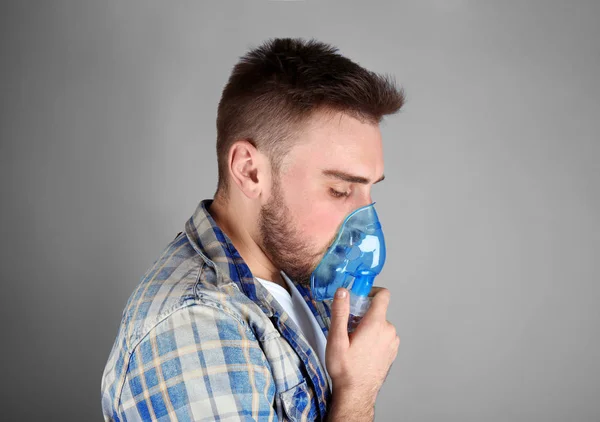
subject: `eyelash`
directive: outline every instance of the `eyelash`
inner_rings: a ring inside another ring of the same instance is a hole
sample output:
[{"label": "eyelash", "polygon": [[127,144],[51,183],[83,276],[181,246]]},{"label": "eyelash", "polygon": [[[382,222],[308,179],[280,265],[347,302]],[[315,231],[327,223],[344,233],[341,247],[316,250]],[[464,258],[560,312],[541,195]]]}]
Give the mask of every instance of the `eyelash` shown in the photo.
[{"label": "eyelash", "polygon": [[350,194],[350,192],[340,192],[332,188],[330,188],[330,192],[333,197],[337,198],[341,198],[348,197]]}]

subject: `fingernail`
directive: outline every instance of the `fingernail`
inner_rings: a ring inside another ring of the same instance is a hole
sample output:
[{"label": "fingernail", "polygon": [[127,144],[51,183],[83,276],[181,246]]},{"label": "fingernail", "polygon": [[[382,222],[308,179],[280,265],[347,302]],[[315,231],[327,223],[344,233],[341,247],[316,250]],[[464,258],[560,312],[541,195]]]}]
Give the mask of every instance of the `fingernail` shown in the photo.
[{"label": "fingernail", "polygon": [[345,289],[341,288],[336,291],[336,297],[341,298],[345,298],[347,293]]}]

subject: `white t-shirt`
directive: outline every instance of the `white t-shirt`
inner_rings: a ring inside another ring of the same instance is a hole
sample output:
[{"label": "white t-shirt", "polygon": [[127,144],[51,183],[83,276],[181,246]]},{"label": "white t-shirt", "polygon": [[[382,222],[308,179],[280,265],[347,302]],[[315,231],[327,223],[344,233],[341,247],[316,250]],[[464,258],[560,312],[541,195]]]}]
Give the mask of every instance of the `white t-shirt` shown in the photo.
[{"label": "white t-shirt", "polygon": [[315,351],[325,371],[331,386],[331,381],[325,365],[325,352],[327,340],[314,315],[303,298],[293,282],[289,278],[282,270],[281,274],[288,286],[292,294],[290,295],[286,289],[274,282],[255,277],[273,296],[300,329],[310,345]]}]

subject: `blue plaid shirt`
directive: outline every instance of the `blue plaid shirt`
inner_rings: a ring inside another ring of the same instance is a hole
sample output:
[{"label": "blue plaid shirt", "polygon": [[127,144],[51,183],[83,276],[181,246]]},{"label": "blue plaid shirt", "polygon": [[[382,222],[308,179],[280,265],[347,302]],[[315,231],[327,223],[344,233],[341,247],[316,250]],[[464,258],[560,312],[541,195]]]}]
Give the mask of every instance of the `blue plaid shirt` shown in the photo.
[{"label": "blue plaid shirt", "polygon": [[[325,420],[331,397],[331,388],[319,359],[297,326],[268,291],[256,280],[231,241],[217,225],[207,210],[213,199],[207,199],[200,202],[192,217],[186,222],[184,232],[179,233],[146,273],[126,304],[118,332],[102,377],[102,407],[105,420],[117,421],[158,420],[163,421],[236,420]],[[315,302],[308,288],[297,286],[326,336],[330,322],[330,302]]]}]

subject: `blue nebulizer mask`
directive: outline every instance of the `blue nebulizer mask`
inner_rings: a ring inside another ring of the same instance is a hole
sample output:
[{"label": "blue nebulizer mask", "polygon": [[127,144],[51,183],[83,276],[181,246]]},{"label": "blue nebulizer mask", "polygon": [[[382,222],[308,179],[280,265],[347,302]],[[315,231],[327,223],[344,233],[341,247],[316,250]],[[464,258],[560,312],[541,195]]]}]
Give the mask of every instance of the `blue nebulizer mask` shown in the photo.
[{"label": "blue nebulizer mask", "polygon": [[368,296],[375,278],[382,270],[386,256],[386,250],[384,238],[380,223],[373,202],[369,205],[356,209],[346,217],[339,230],[336,239],[326,252],[318,265],[311,275],[311,290],[315,299],[320,301],[333,299],[336,290],[341,287],[349,289],[350,293],[350,317],[347,330],[352,333],[370,306],[371,298]]}]

